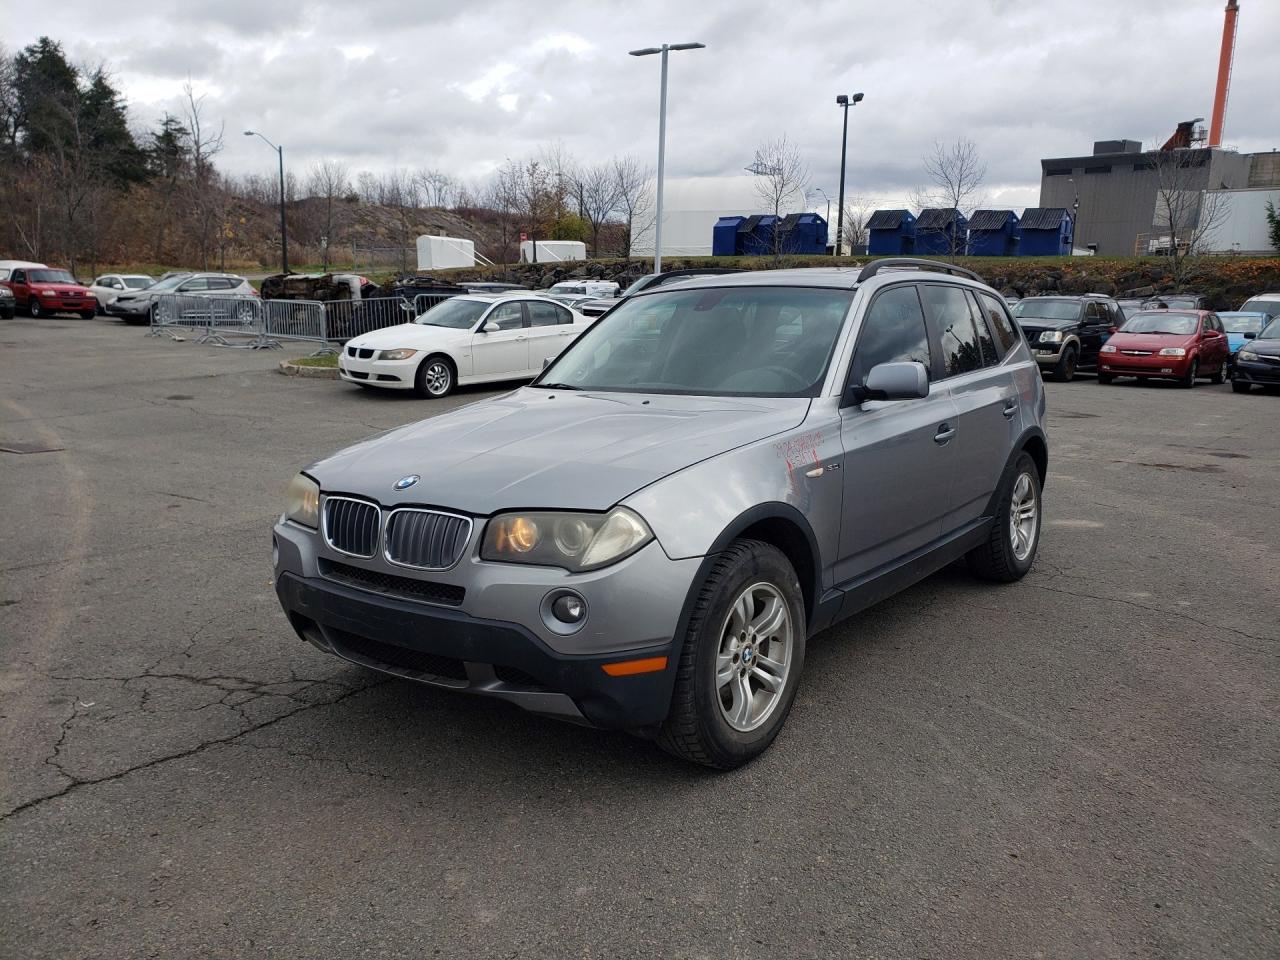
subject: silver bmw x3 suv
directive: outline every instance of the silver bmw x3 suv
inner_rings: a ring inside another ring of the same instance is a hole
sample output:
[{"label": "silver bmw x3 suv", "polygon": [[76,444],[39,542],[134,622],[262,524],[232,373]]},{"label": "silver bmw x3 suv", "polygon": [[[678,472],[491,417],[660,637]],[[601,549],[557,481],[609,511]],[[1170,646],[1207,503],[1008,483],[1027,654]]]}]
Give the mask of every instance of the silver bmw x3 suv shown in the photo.
[{"label": "silver bmw x3 suv", "polygon": [[577,339],[530,385],[381,435],[312,464],[291,482],[286,510],[274,530],[275,589],[291,623],[303,640],[349,661],[436,686],[499,697],[542,714],[645,734],[679,757],[721,768],[735,767],[767,749],[787,717],[800,681],[807,638],[963,557],[979,577],[1003,582],[1021,579],[1036,557],[1048,453],[1043,388],[1037,366],[1000,296],[968,270],[897,258],[854,269],[783,270],[715,276],[669,285],[626,299]]}]

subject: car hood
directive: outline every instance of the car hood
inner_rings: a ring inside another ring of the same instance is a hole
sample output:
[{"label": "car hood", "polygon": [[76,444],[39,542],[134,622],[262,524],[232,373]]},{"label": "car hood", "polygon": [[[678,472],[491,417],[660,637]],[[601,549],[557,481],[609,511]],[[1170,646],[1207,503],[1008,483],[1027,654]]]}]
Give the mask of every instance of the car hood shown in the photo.
[{"label": "car hood", "polygon": [[1024,331],[1063,330],[1078,327],[1079,320],[1061,320],[1031,317],[1017,319],[1018,324]]},{"label": "car hood", "polygon": [[1120,349],[1157,350],[1170,347],[1177,347],[1190,348],[1197,340],[1196,335],[1127,333],[1122,331],[1110,336],[1106,343]]},{"label": "car hood", "polygon": [[348,345],[360,348],[389,349],[400,347],[411,347],[426,343],[441,343],[461,337],[469,339],[471,335],[470,329],[461,329],[432,326],[414,323],[406,323],[383,328],[355,337],[348,341]]},{"label": "car hood", "polygon": [[[484,401],[395,430],[346,449],[307,468],[324,491],[363,495],[387,505],[414,503],[485,515],[508,508],[607,510],[637,490],[690,465],[798,426],[809,412],[808,398],[720,398],[558,391],[524,387],[504,397]],[[417,473],[422,481],[402,493],[394,491],[396,481]]]},{"label": "car hood", "polygon": [[1280,356],[1280,339],[1255,339],[1247,342],[1241,349],[1246,349],[1264,356]]},{"label": "car hood", "polygon": [[51,289],[56,291],[61,294],[72,294],[86,296],[91,296],[90,292],[84,285],[61,282],[54,282],[34,281],[27,285],[35,290]]}]

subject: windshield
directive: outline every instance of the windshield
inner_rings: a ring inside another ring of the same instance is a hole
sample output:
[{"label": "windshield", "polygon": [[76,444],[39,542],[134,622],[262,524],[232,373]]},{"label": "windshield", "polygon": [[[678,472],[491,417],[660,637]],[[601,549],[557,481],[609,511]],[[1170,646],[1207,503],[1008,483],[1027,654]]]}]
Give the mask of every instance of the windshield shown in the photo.
[{"label": "windshield", "polygon": [[1259,335],[1256,339],[1280,339],[1280,318],[1271,322]]},{"label": "windshield", "polygon": [[1079,303],[1074,301],[1056,300],[1025,299],[1018,302],[1013,308],[1014,316],[1018,318],[1032,318],[1056,320],[1076,320],[1080,314],[1080,308]]},{"label": "windshield", "polygon": [[58,283],[73,284],[77,283],[76,279],[66,270],[54,269],[40,269],[29,271],[29,283]]},{"label": "windshield", "polygon": [[1265,313],[1280,317],[1280,296],[1253,297],[1242,304],[1241,311],[1252,311]]},{"label": "windshield", "polygon": [[1232,333],[1259,332],[1263,325],[1264,319],[1262,315],[1254,315],[1239,313],[1219,313],[1219,317],[1226,331]]},{"label": "windshield", "polygon": [[1196,333],[1199,317],[1195,314],[1181,313],[1164,310],[1139,313],[1127,320],[1120,330],[1125,333],[1156,334],[1190,335]]},{"label": "windshield", "polygon": [[490,302],[458,298],[450,298],[431,307],[413,321],[418,324],[456,329],[469,329],[474,325],[489,306]]},{"label": "windshield", "polygon": [[153,281],[149,278],[143,277],[122,277],[125,288],[137,290],[149,288],[153,285]]},{"label": "windshield", "polygon": [[608,391],[725,396],[816,396],[852,297],[852,291],[778,287],[680,290],[645,295],[623,302],[580,337],[548,369],[539,383]]},{"label": "windshield", "polygon": [[621,296],[626,297],[630,296],[640,291],[656,274],[648,274],[639,278],[629,285],[623,292]]}]

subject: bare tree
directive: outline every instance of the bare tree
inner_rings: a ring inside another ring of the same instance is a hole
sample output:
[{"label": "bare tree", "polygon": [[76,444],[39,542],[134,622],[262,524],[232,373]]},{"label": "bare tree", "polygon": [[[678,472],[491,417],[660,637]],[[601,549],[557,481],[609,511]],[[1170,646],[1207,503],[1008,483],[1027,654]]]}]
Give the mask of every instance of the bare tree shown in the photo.
[{"label": "bare tree", "polygon": [[1202,168],[1212,160],[1208,150],[1174,149],[1158,152],[1155,160],[1157,181],[1153,222],[1153,229],[1158,236],[1149,245],[1149,252],[1157,252],[1164,258],[1177,292],[1194,271],[1199,259],[1211,246],[1218,232],[1230,216],[1230,208],[1222,193],[1203,189],[1206,181]]},{"label": "bare tree", "polygon": [[442,171],[431,169],[421,169],[416,175],[416,180],[427,207],[444,208],[450,206],[450,201],[457,193],[457,180]]},{"label": "bare tree", "polygon": [[321,240],[323,268],[326,273],[329,268],[329,248],[334,239],[334,213],[335,203],[350,190],[348,167],[339,161],[325,159],[314,164],[309,177],[308,193],[324,200],[324,232]]},{"label": "bare tree", "polygon": [[[930,186],[917,189],[913,198],[918,208],[939,208],[953,210],[966,216],[982,203],[980,192],[984,182],[987,169],[974,142],[962,136],[948,146],[936,140],[931,152],[921,159]],[[967,238],[953,227],[949,232],[948,243],[949,252],[952,257],[964,253]]]},{"label": "bare tree", "polygon": [[420,206],[420,198],[416,179],[408,170],[398,169],[384,174],[380,180],[379,190],[382,204],[393,208],[396,216],[400,265],[402,271],[409,271],[407,252],[414,241],[415,227],[413,214]]},{"label": "bare tree", "polygon": [[868,198],[858,196],[854,197],[846,197],[843,219],[844,244],[852,251],[869,243],[869,232],[866,226],[875,207],[874,202]]},{"label": "bare tree", "polygon": [[589,225],[592,233],[592,256],[600,257],[600,233],[603,226],[618,210],[620,203],[619,183],[609,162],[582,166],[575,172],[573,184],[580,215]]},{"label": "bare tree", "polygon": [[619,211],[625,218],[625,231],[623,237],[623,254],[629,257],[636,242],[648,234],[653,228],[652,170],[632,156],[613,157],[611,164],[618,198],[617,204]]},{"label": "bare tree", "polygon": [[205,116],[203,104],[205,97],[195,95],[192,83],[189,78],[184,85],[184,126],[188,133],[188,150],[191,177],[188,189],[191,216],[203,269],[208,269],[216,231],[219,225],[220,203],[217,195],[220,189],[212,159],[223,149],[224,124],[220,121],[216,128]]},{"label": "bare tree", "polygon": [[[810,176],[809,169],[798,149],[783,136],[764,141],[756,148],[753,161],[748,169],[756,175],[755,190],[763,205],[776,217],[782,217],[784,208],[803,203]],[[780,229],[774,229],[774,255],[784,252],[785,237]]]}]

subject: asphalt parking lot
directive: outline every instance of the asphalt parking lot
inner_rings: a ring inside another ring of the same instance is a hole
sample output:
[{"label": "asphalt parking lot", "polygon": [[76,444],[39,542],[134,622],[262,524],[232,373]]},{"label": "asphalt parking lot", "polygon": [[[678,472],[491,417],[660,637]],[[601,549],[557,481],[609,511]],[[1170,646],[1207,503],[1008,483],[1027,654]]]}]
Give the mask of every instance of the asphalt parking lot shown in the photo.
[{"label": "asphalt parking lot", "polygon": [[0,955],[8,957],[1060,957],[1274,957],[1280,954],[1280,615],[1276,572],[1280,565],[1280,398],[1216,387],[1049,384],[1051,459],[1041,556],[1023,583],[992,588],[951,569],[817,638],[788,727],[761,760],[728,775],[685,766],[640,740],[534,718],[505,705],[382,678],[324,656],[296,639],[280,612],[270,583],[269,536],[288,478],[314,456],[387,428],[489,395],[475,390],[435,403],[272,373],[280,356],[156,340],[110,321],[0,320],[0,439],[62,448],[51,453],[0,454],[0,744]]}]

